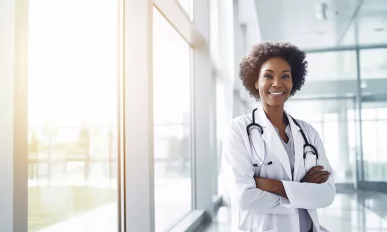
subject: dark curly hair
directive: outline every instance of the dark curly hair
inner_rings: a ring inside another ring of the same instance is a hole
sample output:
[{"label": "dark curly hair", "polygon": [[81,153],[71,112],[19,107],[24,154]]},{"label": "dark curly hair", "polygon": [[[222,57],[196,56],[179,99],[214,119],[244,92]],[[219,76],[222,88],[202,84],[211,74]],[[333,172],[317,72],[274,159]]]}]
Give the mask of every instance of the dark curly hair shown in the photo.
[{"label": "dark curly hair", "polygon": [[239,75],[243,85],[252,97],[256,98],[257,100],[260,98],[259,91],[255,88],[255,84],[259,76],[259,72],[262,64],[271,58],[278,57],[282,58],[288,62],[291,68],[293,87],[291,93],[292,96],[300,89],[304,83],[307,72],[307,61],[305,60],[306,54],[297,47],[289,43],[282,43],[264,42],[254,46],[249,54],[244,58],[240,64],[240,70]]}]

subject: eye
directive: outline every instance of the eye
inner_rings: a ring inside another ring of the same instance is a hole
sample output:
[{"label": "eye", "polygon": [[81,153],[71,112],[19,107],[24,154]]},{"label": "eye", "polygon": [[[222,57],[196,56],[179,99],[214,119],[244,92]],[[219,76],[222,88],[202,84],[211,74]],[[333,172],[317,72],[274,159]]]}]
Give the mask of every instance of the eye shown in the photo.
[{"label": "eye", "polygon": [[289,75],[285,75],[281,78],[286,79],[291,77]]},{"label": "eye", "polygon": [[273,77],[269,74],[265,74],[264,77],[269,79]]}]

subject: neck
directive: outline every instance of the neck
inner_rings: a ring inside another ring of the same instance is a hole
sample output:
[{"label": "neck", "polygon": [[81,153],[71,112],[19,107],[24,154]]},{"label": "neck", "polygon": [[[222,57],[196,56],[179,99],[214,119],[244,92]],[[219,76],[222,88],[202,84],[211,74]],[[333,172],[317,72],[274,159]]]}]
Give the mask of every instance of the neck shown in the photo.
[{"label": "neck", "polygon": [[284,126],[285,125],[284,114],[284,107],[282,106],[278,107],[274,107],[266,104],[263,104],[263,108],[266,115],[269,120],[275,127],[280,128]]}]

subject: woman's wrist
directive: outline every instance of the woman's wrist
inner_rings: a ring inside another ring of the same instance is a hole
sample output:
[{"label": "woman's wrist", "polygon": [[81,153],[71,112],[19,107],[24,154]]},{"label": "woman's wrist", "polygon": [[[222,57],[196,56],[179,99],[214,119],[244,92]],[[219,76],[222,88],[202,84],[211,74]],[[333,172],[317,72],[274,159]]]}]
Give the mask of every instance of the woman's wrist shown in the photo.
[{"label": "woman's wrist", "polygon": [[255,177],[256,187],[264,191],[268,191],[269,192],[273,191],[273,182],[272,182],[273,180],[271,179],[259,177]]},{"label": "woman's wrist", "polygon": [[274,179],[269,179],[267,178],[255,177],[256,187],[264,191],[268,192],[287,198],[287,195],[283,185],[282,181]]}]

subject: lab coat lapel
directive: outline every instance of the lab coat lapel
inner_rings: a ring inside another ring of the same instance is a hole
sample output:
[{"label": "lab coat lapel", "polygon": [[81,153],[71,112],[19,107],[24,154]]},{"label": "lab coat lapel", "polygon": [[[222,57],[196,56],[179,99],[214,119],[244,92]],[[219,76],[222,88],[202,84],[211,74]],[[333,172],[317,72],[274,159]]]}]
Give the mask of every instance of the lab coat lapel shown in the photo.
[{"label": "lab coat lapel", "polygon": [[257,121],[263,128],[264,132],[262,136],[265,143],[266,148],[266,152],[271,151],[280,161],[290,181],[292,179],[291,170],[289,159],[289,158],[280,138],[271,122],[268,119],[262,107],[259,110],[259,117],[257,117]]},{"label": "lab coat lapel", "polygon": [[294,181],[300,181],[302,172],[301,168],[305,167],[304,166],[303,159],[303,149],[304,143],[303,138],[301,134],[300,129],[294,122],[292,118],[286,113],[290,125],[293,138],[294,146],[295,157],[294,174]]}]

